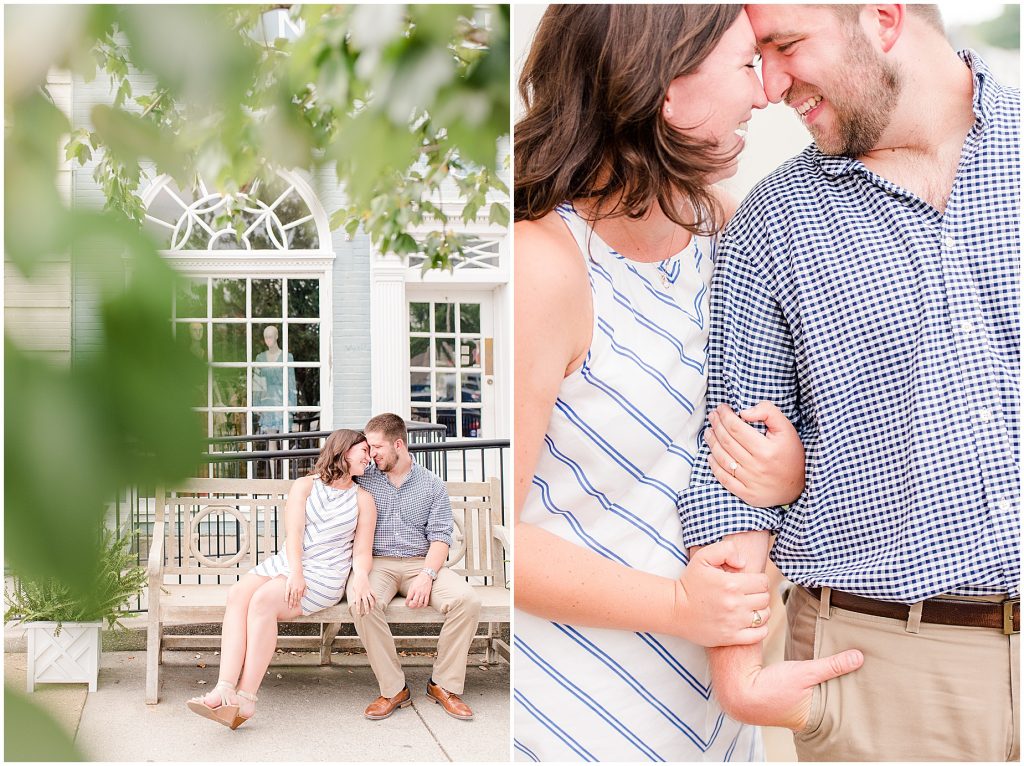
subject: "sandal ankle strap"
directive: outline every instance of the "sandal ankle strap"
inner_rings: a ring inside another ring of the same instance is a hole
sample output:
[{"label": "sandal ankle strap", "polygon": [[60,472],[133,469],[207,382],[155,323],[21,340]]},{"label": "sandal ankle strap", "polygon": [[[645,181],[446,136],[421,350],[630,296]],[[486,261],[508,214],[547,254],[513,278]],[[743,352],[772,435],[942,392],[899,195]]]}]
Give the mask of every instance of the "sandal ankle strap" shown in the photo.
[{"label": "sandal ankle strap", "polygon": [[239,690],[236,692],[237,696],[238,696],[249,701],[254,702],[258,702],[258,697],[250,693],[243,690]]}]

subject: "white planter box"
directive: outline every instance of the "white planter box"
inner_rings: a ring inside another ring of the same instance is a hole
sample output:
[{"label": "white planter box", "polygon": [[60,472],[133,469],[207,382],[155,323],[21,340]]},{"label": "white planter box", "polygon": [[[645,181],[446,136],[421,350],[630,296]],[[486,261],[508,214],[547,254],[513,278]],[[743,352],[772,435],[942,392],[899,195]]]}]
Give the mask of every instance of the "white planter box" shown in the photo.
[{"label": "white planter box", "polygon": [[28,656],[27,679],[27,691],[32,693],[36,683],[88,683],[90,692],[96,691],[101,649],[100,633],[103,622],[81,623],[63,622],[59,635],[55,634],[58,622],[25,622]]}]

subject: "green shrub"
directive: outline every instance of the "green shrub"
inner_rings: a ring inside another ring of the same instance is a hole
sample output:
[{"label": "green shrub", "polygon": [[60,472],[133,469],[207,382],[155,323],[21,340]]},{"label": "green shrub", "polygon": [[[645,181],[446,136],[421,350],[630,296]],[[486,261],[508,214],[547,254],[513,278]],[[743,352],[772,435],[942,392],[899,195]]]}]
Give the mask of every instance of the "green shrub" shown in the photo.
[{"label": "green shrub", "polygon": [[131,613],[120,611],[131,598],[139,595],[146,583],[146,572],[137,562],[136,554],[131,549],[136,536],[133,531],[118,538],[110,531],[105,529],[102,536],[102,546],[92,586],[88,590],[89,597],[75,596],[67,585],[55,578],[33,579],[16,579],[12,588],[5,588],[5,621],[14,620],[18,622],[49,621],[58,622],[57,633],[63,622],[88,622],[105,621],[109,628],[125,628],[118,620]]}]

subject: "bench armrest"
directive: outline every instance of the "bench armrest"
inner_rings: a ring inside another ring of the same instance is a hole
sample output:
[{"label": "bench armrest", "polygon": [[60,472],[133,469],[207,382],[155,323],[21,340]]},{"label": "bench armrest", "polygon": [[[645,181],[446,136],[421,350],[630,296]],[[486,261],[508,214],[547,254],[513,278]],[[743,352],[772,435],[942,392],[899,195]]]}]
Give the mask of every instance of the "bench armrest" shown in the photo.
[{"label": "bench armrest", "polygon": [[165,521],[159,521],[154,523],[152,541],[148,559],[147,570],[147,574],[151,577],[159,577],[162,573],[164,558],[164,546],[165,540],[164,527]]}]

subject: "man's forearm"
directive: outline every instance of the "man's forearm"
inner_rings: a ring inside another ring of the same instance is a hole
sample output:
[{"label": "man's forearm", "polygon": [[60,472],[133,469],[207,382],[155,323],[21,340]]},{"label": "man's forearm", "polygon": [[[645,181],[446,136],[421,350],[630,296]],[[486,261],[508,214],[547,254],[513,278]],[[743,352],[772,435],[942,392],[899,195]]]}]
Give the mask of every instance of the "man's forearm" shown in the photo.
[{"label": "man's forearm", "polygon": [[449,553],[449,545],[442,541],[432,541],[425,558],[424,565],[426,567],[432,569],[436,572],[440,570],[444,565]]}]

